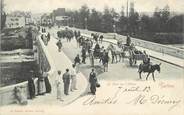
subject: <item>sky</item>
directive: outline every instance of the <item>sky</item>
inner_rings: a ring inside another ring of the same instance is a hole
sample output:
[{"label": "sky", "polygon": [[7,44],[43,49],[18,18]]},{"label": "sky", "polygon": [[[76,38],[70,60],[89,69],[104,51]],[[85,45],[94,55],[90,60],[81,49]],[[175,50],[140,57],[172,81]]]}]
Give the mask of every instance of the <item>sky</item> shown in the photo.
[{"label": "sky", "polygon": [[[90,8],[94,8],[98,10],[99,11],[103,11],[104,7],[107,6],[110,8],[114,8],[117,12],[120,12],[123,5],[126,9],[126,4],[127,0],[4,0],[5,6],[6,4],[5,8],[6,12],[11,12],[17,10],[26,11],[30,11],[33,13],[39,13],[52,12],[52,10],[59,8],[74,9],[78,9],[84,4],[85,4]],[[160,8],[162,8],[168,4],[170,8],[171,11],[178,12],[184,12],[184,0],[128,0],[130,1],[134,1],[135,10],[139,12],[153,12],[156,6],[157,6]]]}]

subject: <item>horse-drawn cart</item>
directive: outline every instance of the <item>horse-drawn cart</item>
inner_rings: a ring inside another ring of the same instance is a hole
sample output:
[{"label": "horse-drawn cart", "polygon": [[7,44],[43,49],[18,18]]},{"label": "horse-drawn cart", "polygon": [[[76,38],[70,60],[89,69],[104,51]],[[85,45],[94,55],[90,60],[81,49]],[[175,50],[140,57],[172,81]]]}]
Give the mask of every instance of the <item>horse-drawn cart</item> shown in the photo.
[{"label": "horse-drawn cart", "polygon": [[132,65],[137,63],[138,60],[142,60],[142,61],[146,59],[147,57],[148,59],[148,55],[138,50],[130,50],[129,52],[130,54],[129,59],[129,63],[131,67]]},{"label": "horse-drawn cart", "polygon": [[99,51],[101,50],[95,50],[91,48],[89,53],[89,57],[91,64],[92,67],[94,67],[94,60],[97,59],[101,59],[102,55],[103,52]]}]

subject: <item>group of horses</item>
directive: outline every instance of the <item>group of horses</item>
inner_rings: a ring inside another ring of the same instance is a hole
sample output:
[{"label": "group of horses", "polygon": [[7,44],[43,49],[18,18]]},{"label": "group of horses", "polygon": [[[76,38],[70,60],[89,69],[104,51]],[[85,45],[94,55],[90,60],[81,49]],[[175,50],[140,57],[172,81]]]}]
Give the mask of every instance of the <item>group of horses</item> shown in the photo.
[{"label": "group of horses", "polygon": [[[95,44],[93,40],[87,39],[83,42],[82,46],[85,47],[89,55],[94,57],[90,59],[97,59],[101,60],[98,62],[102,62],[102,63],[104,70],[104,71],[108,71],[109,56],[109,52],[110,52],[112,57],[111,56],[112,62],[112,63],[117,62],[115,63],[120,62],[125,60],[123,59],[129,56],[127,55],[131,55],[128,52],[135,49],[135,46],[133,45],[127,46],[129,45],[123,44],[122,44],[119,46],[115,44],[109,44],[107,48],[104,48],[103,46],[99,49],[95,49],[95,47],[94,46],[98,44],[98,42]],[[141,75],[143,72],[148,73],[146,79],[147,81],[149,76],[151,73],[154,81],[155,81],[154,71],[155,73],[156,69],[159,73],[160,72],[160,68],[161,62],[160,64],[150,65],[150,67],[146,66],[145,65],[141,63],[138,68],[139,78],[142,79]]]},{"label": "group of horses", "polygon": [[[115,56],[117,62],[117,57],[119,57],[119,61],[120,63],[121,59],[123,59],[123,61],[126,55],[126,51],[130,52],[127,54],[132,55],[129,53],[134,51],[132,50],[138,51],[140,51],[136,49],[134,45],[127,46],[126,44],[123,44],[119,47],[115,45],[114,47],[111,43],[111,45],[109,45],[108,49],[112,50],[111,51],[111,55],[113,53]],[[150,74],[152,74],[153,81],[155,81],[154,71],[155,73],[156,69],[160,74],[161,68],[160,69],[161,63],[159,64],[153,64],[155,65],[149,64],[145,64],[141,63],[138,68],[139,78],[142,79],[141,73],[142,75],[143,71],[144,73],[148,73],[146,79],[147,81]],[[150,57],[146,56],[145,56],[146,59],[144,60],[146,60]]]},{"label": "group of horses", "polygon": [[71,30],[67,28],[63,29],[65,30],[61,30],[57,32],[58,39],[59,38],[66,38],[67,40],[67,42],[71,42],[71,40],[74,36],[74,32]]}]

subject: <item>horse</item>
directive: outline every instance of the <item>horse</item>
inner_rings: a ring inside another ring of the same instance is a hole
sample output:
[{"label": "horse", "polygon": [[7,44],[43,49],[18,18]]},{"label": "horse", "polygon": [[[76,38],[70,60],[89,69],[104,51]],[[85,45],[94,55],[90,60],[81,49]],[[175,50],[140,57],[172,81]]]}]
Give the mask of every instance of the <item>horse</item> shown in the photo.
[{"label": "horse", "polygon": [[124,59],[125,54],[123,50],[123,49],[117,47],[117,48],[111,44],[107,47],[107,51],[111,51],[112,57],[112,64],[115,56],[116,62],[118,62],[117,56],[118,58],[119,56],[119,63],[123,57]]},{"label": "horse", "polygon": [[150,74],[151,73],[152,73],[153,81],[155,81],[154,73],[156,69],[160,74],[160,68],[161,62],[160,64],[150,65],[150,67],[146,66],[145,66],[142,64],[140,64],[138,70],[140,79],[142,79],[141,74],[143,72],[144,72],[148,73],[146,79],[147,81]]}]

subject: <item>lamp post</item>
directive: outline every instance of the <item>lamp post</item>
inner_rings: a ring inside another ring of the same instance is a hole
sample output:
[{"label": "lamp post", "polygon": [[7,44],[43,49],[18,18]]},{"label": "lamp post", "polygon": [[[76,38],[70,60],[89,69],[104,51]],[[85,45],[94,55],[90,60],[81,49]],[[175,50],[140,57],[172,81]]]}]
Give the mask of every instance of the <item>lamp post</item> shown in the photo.
[{"label": "lamp post", "polygon": [[129,32],[128,33],[129,29],[129,15],[128,11],[129,5],[129,0],[127,0],[127,36]]},{"label": "lamp post", "polygon": [[114,16],[113,21],[114,19],[113,29],[114,35],[114,39],[116,39],[116,20],[117,20]]},{"label": "lamp post", "polygon": [[87,31],[87,16],[85,19],[85,28]]},{"label": "lamp post", "polygon": [[72,18],[73,22],[73,27],[75,27],[75,20],[76,19]]},{"label": "lamp post", "polygon": [[69,17],[67,17],[66,20],[66,25],[68,28],[69,24]]},{"label": "lamp post", "polygon": [[116,39],[116,25],[114,23],[113,27],[114,35],[114,39]]}]

